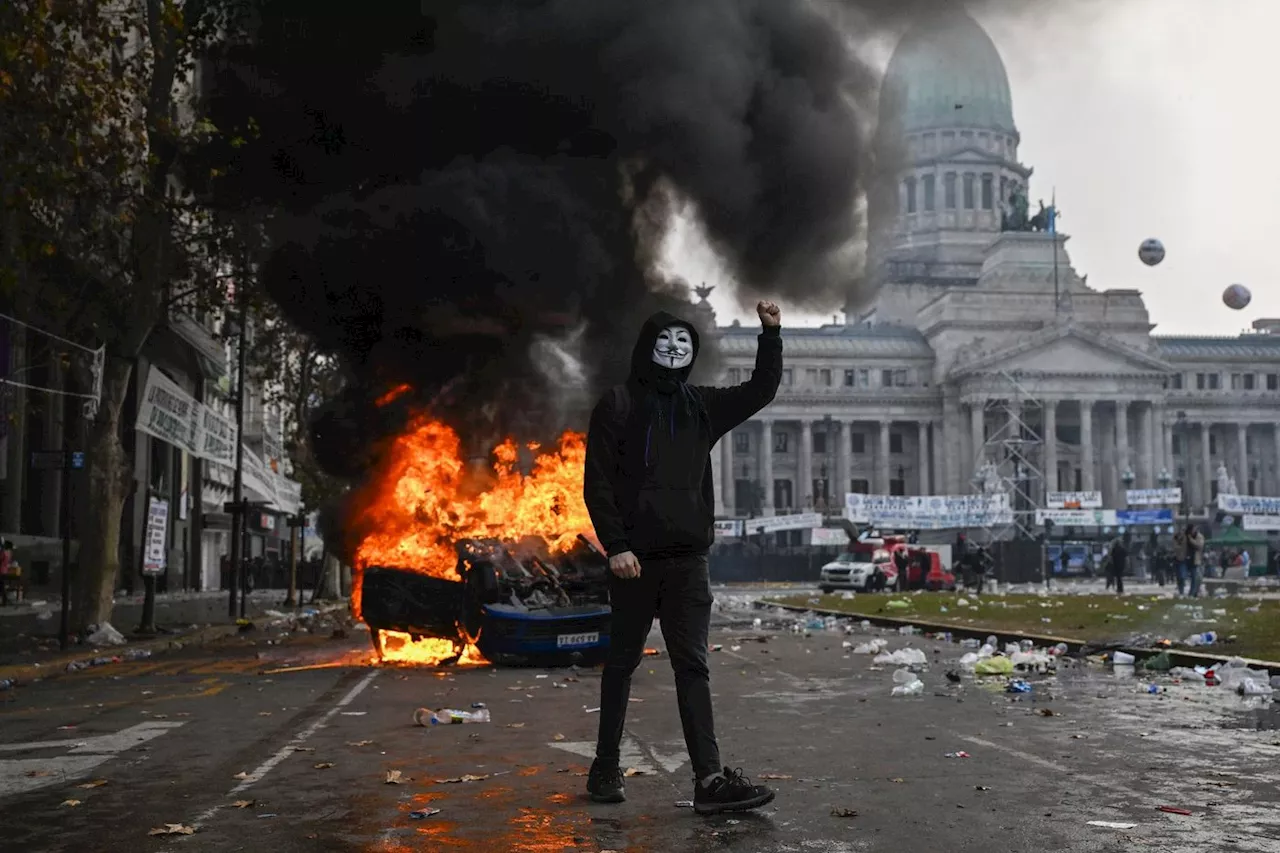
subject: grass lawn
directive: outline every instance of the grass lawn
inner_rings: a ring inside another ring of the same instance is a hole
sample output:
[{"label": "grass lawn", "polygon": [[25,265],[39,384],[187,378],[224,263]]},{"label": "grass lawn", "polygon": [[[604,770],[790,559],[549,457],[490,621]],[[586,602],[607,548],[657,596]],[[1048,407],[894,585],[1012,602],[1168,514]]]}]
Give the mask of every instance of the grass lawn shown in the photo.
[{"label": "grass lawn", "polygon": [[[1243,598],[1189,601],[1131,595],[1123,598],[1113,595],[1067,595],[1043,597],[1035,595],[985,595],[980,597],[963,593],[925,593],[904,595],[860,594],[846,600],[839,594],[813,597],[803,596],[777,597],[776,603],[826,609],[864,616],[889,617],[969,628],[1012,631],[1055,636],[1084,642],[1117,641],[1139,634],[1179,642],[1196,633],[1216,631],[1220,641],[1201,651],[1280,661],[1280,601]],[[901,609],[886,606],[895,599],[909,602],[909,608]],[[963,599],[968,606],[957,605]]]}]

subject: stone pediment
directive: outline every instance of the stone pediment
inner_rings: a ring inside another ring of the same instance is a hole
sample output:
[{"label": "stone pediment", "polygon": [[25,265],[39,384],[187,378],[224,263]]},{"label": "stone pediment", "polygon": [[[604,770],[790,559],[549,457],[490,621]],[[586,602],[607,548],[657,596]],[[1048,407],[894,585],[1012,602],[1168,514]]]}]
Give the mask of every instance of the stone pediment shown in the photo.
[{"label": "stone pediment", "polygon": [[1030,336],[1019,343],[990,353],[985,353],[955,366],[950,373],[950,378],[960,378],[971,374],[1004,371],[1043,375],[1129,375],[1170,373],[1174,370],[1169,363],[1154,355],[1073,326],[1058,326]]}]

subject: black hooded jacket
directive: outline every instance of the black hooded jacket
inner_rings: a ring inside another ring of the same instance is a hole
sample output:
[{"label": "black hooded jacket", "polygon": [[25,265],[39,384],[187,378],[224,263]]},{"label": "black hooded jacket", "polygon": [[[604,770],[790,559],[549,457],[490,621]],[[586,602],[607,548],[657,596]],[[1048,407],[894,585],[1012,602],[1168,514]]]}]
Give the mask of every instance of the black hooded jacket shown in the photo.
[{"label": "black hooded jacket", "polygon": [[755,368],[748,382],[729,388],[700,387],[686,384],[693,363],[682,369],[663,368],[652,361],[652,350],[662,328],[680,325],[690,330],[695,361],[699,351],[699,338],[694,325],[661,311],[646,320],[634,348],[626,386],[629,403],[619,412],[615,393],[606,393],[593,409],[588,435],[584,480],[584,498],[598,538],[610,557],[631,550],[640,560],[706,554],[714,540],[714,486],[710,451],[720,438],[769,404],[774,398],[782,376],[782,342],[779,327],[765,327],[759,336]]}]

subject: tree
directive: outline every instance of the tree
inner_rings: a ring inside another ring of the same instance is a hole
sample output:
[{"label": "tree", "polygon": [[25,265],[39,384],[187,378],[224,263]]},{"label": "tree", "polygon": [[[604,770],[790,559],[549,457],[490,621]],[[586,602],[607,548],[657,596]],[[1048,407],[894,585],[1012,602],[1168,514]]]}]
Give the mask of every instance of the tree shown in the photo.
[{"label": "tree", "polygon": [[221,298],[218,258],[227,232],[184,191],[174,189],[192,178],[185,167],[217,131],[200,118],[193,79],[197,61],[211,45],[238,26],[240,8],[237,0],[77,0],[8,0],[0,6],[0,211],[4,211],[0,280],[16,306],[67,337],[104,346],[99,404],[88,426],[88,503],[93,507],[80,534],[80,573],[73,617],[76,628],[108,619],[119,565],[119,531],[131,480],[121,436],[126,416],[124,405],[135,362],[149,336],[176,302],[210,305]]}]

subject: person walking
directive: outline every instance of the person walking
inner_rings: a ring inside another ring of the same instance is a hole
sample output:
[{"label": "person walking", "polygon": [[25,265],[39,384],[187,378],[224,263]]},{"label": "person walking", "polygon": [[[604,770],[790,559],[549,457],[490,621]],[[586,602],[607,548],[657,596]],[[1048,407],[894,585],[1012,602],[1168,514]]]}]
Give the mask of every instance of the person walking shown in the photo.
[{"label": "person walking", "polygon": [[599,730],[595,758],[588,774],[587,792],[594,802],[615,803],[626,801],[620,755],[632,674],[641,661],[654,618],[658,617],[674,672],[677,704],[694,774],[694,809],[699,815],[753,809],[773,801],[775,793],[722,764],[714,728],[707,654],[712,601],[707,557],[714,540],[714,482],[710,453],[717,441],[773,401],[782,377],[781,313],[777,305],[763,300],[756,306],[761,325],[754,371],[747,382],[731,388],[693,387],[687,381],[700,347],[695,326],[663,311],[645,321],[634,348],[628,380],[604,395],[593,409],[589,425],[583,487],[585,502],[597,536],[608,557],[611,616],[610,646],[601,681]]},{"label": "person walking", "polygon": [[1199,597],[1203,568],[1203,560],[1205,540],[1195,524],[1187,524],[1185,535],[1187,546],[1187,560],[1189,571],[1189,595],[1193,598]]},{"label": "person walking", "polygon": [[1111,545],[1108,572],[1114,584],[1117,595],[1124,595],[1124,575],[1127,569],[1129,557],[1129,549],[1126,535],[1115,538]]},{"label": "person walking", "polygon": [[1191,527],[1188,524],[1187,528],[1179,529],[1174,533],[1172,546],[1174,566],[1176,576],[1177,596],[1182,596],[1185,592],[1189,576],[1187,530]]}]

